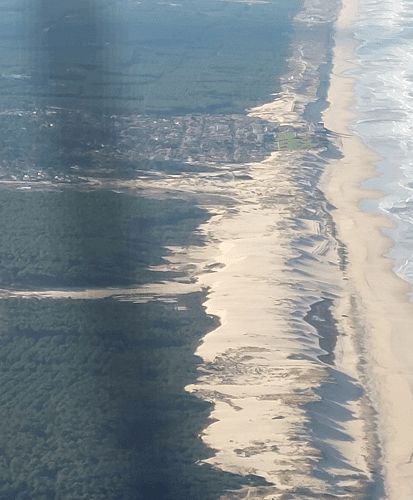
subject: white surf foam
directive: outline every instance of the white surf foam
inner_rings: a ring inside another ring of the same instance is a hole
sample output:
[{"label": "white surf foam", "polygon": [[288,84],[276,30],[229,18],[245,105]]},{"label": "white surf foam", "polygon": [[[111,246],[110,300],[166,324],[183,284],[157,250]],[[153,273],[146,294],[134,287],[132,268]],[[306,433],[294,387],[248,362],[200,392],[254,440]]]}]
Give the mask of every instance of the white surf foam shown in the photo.
[{"label": "white surf foam", "polygon": [[357,67],[352,73],[357,79],[356,91],[357,99],[354,109],[358,115],[358,119],[352,123],[352,130],[363,139],[365,143],[383,156],[383,161],[379,162],[378,167],[382,175],[380,179],[369,182],[365,186],[378,188],[386,192],[386,197],[377,202],[375,208],[387,214],[397,222],[397,228],[389,232],[395,242],[395,246],[390,255],[395,261],[395,271],[413,285],[413,46],[413,3],[403,0],[360,0],[360,10],[356,25],[355,36],[362,43],[357,51]]}]

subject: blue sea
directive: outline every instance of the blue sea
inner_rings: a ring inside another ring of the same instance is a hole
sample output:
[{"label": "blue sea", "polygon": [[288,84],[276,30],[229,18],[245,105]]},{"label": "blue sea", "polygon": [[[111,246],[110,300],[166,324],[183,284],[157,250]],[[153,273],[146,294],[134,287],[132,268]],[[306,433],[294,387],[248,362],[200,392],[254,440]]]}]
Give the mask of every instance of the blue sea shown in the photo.
[{"label": "blue sea", "polygon": [[391,217],[397,227],[389,233],[396,245],[389,254],[395,261],[395,271],[404,279],[413,285],[412,248],[412,189],[411,126],[413,66],[411,52],[413,29],[411,22],[412,7],[409,2],[372,2],[360,1],[360,10],[355,25],[355,37],[360,43],[356,53],[357,68],[352,72],[357,80],[357,99],[354,109],[358,115],[352,126],[352,130],[363,139],[365,143],[380,154],[383,158],[377,165],[381,178],[365,185],[380,188],[386,194],[377,204],[375,209]]},{"label": "blue sea", "polygon": [[[140,0],[0,0],[0,500],[227,500],[386,499],[384,469],[374,388],[366,361],[365,331],[359,319],[357,300],[346,293],[348,253],[336,230],[334,211],[318,182],[331,161],[341,158],[339,138],[322,124],[333,63],[334,24],[341,9],[339,0]],[[395,272],[413,284],[410,141],[411,69],[410,41],[413,37],[408,2],[361,1],[354,34],[360,43],[355,56],[356,99],[351,130],[384,158],[377,165],[383,176],[365,183],[381,189],[386,196],[364,207],[387,214],[398,223],[392,231]]]}]

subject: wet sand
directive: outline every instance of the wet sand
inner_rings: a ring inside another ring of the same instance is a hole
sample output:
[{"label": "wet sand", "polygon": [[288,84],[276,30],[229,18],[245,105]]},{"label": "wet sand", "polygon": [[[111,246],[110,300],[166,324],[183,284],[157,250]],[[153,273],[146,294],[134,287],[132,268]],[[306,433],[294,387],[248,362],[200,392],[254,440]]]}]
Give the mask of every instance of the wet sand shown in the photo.
[{"label": "wet sand", "polygon": [[413,368],[412,356],[413,340],[412,334],[413,306],[407,299],[408,285],[394,274],[392,261],[384,256],[392,246],[392,241],[383,234],[383,228],[390,227],[391,221],[378,214],[363,212],[359,207],[361,199],[381,197],[381,192],[361,189],[361,185],[364,180],[378,175],[374,164],[380,159],[377,154],[367,148],[360,139],[351,134],[348,128],[349,121],[358,118],[351,112],[351,106],[354,101],[354,80],[346,75],[346,71],[351,68],[357,43],[352,36],[352,22],[357,14],[357,0],[345,0],[337,24],[331,84],[328,96],[330,106],[323,115],[326,128],[343,135],[340,147],[343,157],[332,162],[322,181],[323,189],[334,206],[333,216],[338,228],[340,238],[348,249],[348,280],[347,296],[352,298],[353,308],[352,313],[356,321],[356,334],[365,337],[365,352],[369,353],[366,372],[371,393],[378,412],[378,428],[382,450],[387,498],[405,500],[413,498],[413,426],[413,400],[412,396]]}]

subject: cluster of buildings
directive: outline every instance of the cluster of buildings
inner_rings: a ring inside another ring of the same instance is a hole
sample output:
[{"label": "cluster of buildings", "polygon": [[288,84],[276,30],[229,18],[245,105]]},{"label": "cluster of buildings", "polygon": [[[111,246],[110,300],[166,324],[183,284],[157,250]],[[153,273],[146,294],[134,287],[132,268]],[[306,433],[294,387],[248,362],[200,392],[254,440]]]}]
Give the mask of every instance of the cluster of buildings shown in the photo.
[{"label": "cluster of buildings", "polygon": [[0,159],[0,178],[11,178],[29,182],[46,178],[71,182],[80,176],[120,175],[125,168],[133,178],[133,170],[144,170],[149,162],[151,171],[161,164],[168,164],[179,171],[179,164],[206,165],[257,162],[264,160],[275,150],[301,149],[318,145],[326,132],[322,124],[310,124],[305,128],[295,129],[242,114],[220,115],[190,115],[159,118],[142,115],[103,116],[80,110],[70,111],[59,108],[51,108],[44,111],[20,112],[0,112],[0,128],[4,131]]},{"label": "cluster of buildings", "polygon": [[173,161],[197,163],[204,162],[220,163],[224,162],[233,163],[253,161],[260,161],[270,154],[273,149],[277,134],[282,130],[278,125],[243,115],[191,115],[179,117],[154,119],[141,116],[132,116],[119,119],[115,122],[118,138],[118,148],[130,155],[131,160],[146,159],[156,161]]}]

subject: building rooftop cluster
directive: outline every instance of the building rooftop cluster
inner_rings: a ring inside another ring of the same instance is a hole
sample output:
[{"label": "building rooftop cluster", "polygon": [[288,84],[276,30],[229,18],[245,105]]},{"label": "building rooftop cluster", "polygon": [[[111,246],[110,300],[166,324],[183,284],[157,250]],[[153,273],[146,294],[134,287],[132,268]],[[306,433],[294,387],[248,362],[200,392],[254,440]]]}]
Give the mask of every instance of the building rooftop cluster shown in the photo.
[{"label": "building rooftop cluster", "polygon": [[187,164],[204,167],[263,161],[274,150],[284,151],[296,149],[307,149],[317,145],[326,132],[322,124],[310,124],[306,127],[294,128],[241,114],[221,115],[191,115],[157,118],[143,115],[103,116],[80,110],[67,110],[60,108],[52,108],[42,111],[38,110],[30,112],[0,112],[0,126],[3,130],[0,161],[0,179],[15,178],[28,182],[48,178],[72,182],[76,178],[105,175],[133,176],[135,171],[150,170],[179,171],[180,165]]},{"label": "building rooftop cluster", "polygon": [[194,163],[199,162],[223,162],[234,163],[252,161],[259,161],[267,156],[273,150],[275,139],[280,130],[277,125],[243,115],[189,115],[180,117],[151,119],[141,116],[133,116],[120,119],[114,122],[119,134],[118,146],[123,150],[127,150],[132,158],[160,161],[168,160]]}]

